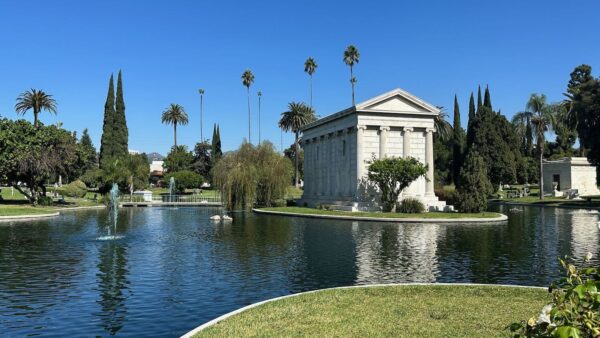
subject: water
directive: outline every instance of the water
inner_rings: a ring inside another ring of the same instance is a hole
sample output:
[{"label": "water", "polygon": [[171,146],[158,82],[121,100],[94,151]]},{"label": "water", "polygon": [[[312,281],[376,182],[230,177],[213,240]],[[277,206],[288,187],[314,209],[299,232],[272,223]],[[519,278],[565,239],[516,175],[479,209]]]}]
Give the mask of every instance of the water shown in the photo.
[{"label": "water", "polygon": [[102,241],[110,216],[106,209],[67,213],[62,217],[26,223],[0,224],[0,336],[138,336],[153,337],[178,336],[215,317],[251,303],[273,297],[315,289],[345,285],[400,282],[463,282],[546,285],[560,275],[556,257],[568,254],[582,258],[588,250],[594,253],[593,264],[599,264],[600,242],[597,211],[526,208],[521,212],[509,212],[510,207],[492,207],[510,215],[509,223],[501,225],[479,225],[393,224],[309,219],[234,213],[232,222],[212,222],[208,217],[220,213],[220,209],[183,207],[176,210],[168,208],[120,208],[116,231],[121,238]]}]

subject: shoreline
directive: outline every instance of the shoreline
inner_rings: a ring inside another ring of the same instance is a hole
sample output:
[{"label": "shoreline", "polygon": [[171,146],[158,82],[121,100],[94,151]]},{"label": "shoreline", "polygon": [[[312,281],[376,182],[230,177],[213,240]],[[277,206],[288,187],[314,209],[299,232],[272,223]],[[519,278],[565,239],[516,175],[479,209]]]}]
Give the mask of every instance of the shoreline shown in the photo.
[{"label": "shoreline", "polygon": [[96,206],[88,206],[74,207],[56,208],[55,212],[51,212],[44,214],[30,214],[22,215],[4,216],[0,216],[0,223],[4,222],[21,221],[36,220],[56,217],[60,216],[64,212],[65,212],[95,209],[103,209],[107,207],[103,205],[98,205]]},{"label": "shoreline", "polygon": [[598,210],[600,210],[600,207],[592,206],[587,206],[583,205],[579,206],[573,205],[555,205],[549,204],[553,202],[547,204],[539,203],[540,202],[531,203],[512,201],[489,200],[488,204],[502,205],[513,206],[526,206],[546,208],[552,208],[575,209]]}]

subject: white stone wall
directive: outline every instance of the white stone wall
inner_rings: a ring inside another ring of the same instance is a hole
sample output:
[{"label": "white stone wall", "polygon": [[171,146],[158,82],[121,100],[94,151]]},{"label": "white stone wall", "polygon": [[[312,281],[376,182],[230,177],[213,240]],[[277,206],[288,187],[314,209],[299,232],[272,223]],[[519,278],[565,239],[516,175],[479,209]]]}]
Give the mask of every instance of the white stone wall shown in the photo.
[{"label": "white stone wall", "polygon": [[389,157],[404,157],[403,150],[403,133],[400,128],[392,128],[388,133],[387,153]]}]

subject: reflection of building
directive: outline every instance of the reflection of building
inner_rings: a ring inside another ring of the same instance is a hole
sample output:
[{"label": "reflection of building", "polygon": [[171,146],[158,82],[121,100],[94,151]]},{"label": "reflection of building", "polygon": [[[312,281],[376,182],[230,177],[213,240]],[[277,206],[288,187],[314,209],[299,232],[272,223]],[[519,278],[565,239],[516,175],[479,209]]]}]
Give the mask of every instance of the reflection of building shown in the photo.
[{"label": "reflection of building", "polygon": [[411,184],[403,193],[400,198],[413,197],[420,199],[427,205],[433,207],[443,207],[444,203],[439,201],[434,193],[433,140],[434,120],[440,109],[398,88],[389,92],[349,108],[323,118],[303,128],[304,168],[304,192],[301,203],[313,206],[320,204],[340,205],[352,210],[373,206],[378,200],[376,192],[366,184],[365,178],[369,161],[374,158],[393,157],[413,157],[428,165],[427,181],[423,176]]},{"label": "reflection of building", "polygon": [[570,228],[570,256],[577,260],[581,260],[589,251],[595,255],[600,251],[600,232],[598,228],[598,211],[593,210],[575,209],[565,209],[555,208],[556,223]]},{"label": "reflection of building", "polygon": [[552,161],[544,161],[543,164],[544,175],[543,173],[544,185],[543,189],[545,193],[553,193],[555,184],[558,191],[565,191],[571,189],[577,189],[579,195],[598,195],[600,192],[597,187],[596,174],[596,167],[591,165],[587,159],[583,157],[570,157]]}]

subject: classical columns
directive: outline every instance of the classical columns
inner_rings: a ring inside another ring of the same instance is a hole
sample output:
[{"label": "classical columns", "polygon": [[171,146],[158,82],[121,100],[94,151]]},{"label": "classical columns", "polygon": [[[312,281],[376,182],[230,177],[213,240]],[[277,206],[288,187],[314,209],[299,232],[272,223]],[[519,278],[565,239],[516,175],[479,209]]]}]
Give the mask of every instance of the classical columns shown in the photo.
[{"label": "classical columns", "polygon": [[364,131],[367,127],[363,125],[357,125],[356,144],[356,162],[357,168],[356,172],[357,176],[357,187],[360,182],[363,176],[363,141]]},{"label": "classical columns", "polygon": [[379,158],[382,159],[386,157],[387,155],[387,138],[388,132],[391,128],[386,126],[381,126],[380,129],[380,135],[379,142],[380,140],[379,149]]},{"label": "classical columns", "polygon": [[425,196],[429,197],[430,196],[434,196],[434,167],[433,144],[433,136],[434,128],[426,128],[425,151],[426,164],[428,165]]},{"label": "classical columns", "polygon": [[409,156],[410,156],[410,152],[411,134],[413,130],[413,128],[409,127],[405,127],[404,129],[403,142],[403,157],[405,158]]},{"label": "classical columns", "polygon": [[327,160],[329,172],[328,173],[328,195],[333,197],[334,193],[333,192],[335,187],[334,180],[336,174],[335,171],[336,167],[335,158],[335,138],[334,140],[335,133],[329,133],[328,136],[328,160]]}]

